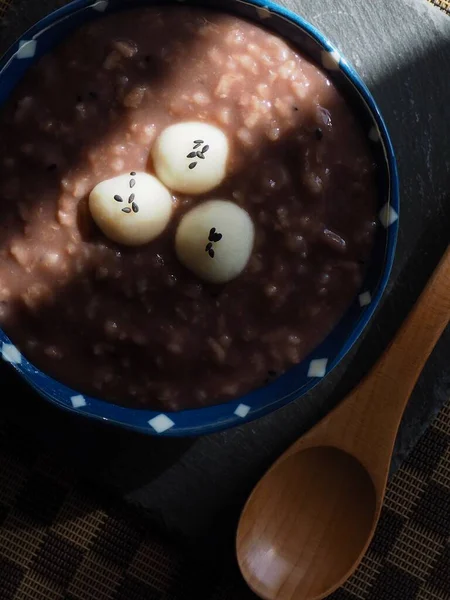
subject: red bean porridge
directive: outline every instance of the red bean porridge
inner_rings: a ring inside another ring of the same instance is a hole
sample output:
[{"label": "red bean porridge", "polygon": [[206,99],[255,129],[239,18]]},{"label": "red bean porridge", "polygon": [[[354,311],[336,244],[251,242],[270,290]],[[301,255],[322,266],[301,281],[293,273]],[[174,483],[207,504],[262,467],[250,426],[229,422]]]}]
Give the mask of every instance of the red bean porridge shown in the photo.
[{"label": "red bean porridge", "polygon": [[[31,68],[0,116],[0,323],[24,354],[40,368],[73,388],[120,404],[174,410],[226,401],[261,385],[300,361],[335,325],[361,286],[364,262],[370,254],[375,228],[376,192],[373,161],[363,133],[345,100],[322,70],[270,31],[234,16],[197,9],[178,7],[130,10],[89,23]],[[172,221],[162,235],[145,246],[126,248],[109,241],[94,225],[87,210],[89,193],[98,182],[132,170],[153,171],[149,156],[154,139],[167,125],[186,120],[200,120],[216,125],[226,133],[231,145],[226,178],[218,188],[202,196],[173,195]],[[208,198],[226,198],[246,209],[255,223],[255,245],[247,269],[237,278],[221,287],[204,284],[178,262],[174,248],[174,233],[182,215]]]}]

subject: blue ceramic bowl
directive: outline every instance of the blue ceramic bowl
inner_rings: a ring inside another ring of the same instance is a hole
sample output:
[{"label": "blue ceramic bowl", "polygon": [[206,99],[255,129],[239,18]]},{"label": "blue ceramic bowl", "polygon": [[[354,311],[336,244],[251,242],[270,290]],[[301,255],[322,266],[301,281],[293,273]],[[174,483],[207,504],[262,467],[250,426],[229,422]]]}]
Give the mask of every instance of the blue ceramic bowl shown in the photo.
[{"label": "blue ceramic bowl", "polygon": [[[171,413],[124,408],[80,393],[60,383],[34,367],[18,350],[0,329],[0,341],[3,360],[12,364],[18,373],[47,400],[65,409],[79,413],[91,418],[108,421],[137,431],[166,436],[180,436],[204,434],[238,425],[280,408],[310,390],[318,381],[335,367],[356,341],[377,307],[387,283],[394,256],[398,227],[399,198],[396,162],[391,142],[384,122],[372,96],[355,71],[324,36],[299,16],[267,0],[188,0],[193,4],[210,5],[261,23],[284,37],[327,70],[356,112],[371,144],[374,156],[378,164],[379,206],[379,225],[371,259],[364,284],[348,311],[330,334],[308,357],[277,380],[238,399],[220,405]],[[9,49],[0,64],[0,105],[4,103],[17,83],[32,64],[74,30],[86,22],[124,8],[155,4],[173,4],[176,0],[76,0],[43,19]]]}]

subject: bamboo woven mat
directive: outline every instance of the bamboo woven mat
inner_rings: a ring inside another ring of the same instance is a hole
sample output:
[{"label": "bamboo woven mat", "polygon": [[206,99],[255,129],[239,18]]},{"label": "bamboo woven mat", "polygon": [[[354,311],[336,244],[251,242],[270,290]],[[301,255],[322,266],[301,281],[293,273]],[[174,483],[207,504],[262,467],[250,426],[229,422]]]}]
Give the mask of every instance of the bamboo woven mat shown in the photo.
[{"label": "bamboo woven mat", "polygon": [[450,14],[450,1],[448,0],[427,0],[436,6],[449,14]]},{"label": "bamboo woven mat", "polygon": [[[252,600],[256,597],[247,589],[238,572],[231,545],[217,556],[218,567],[213,577],[208,577],[205,566],[183,546],[165,539],[138,515],[83,482],[62,460],[43,451],[36,453],[36,443],[11,426],[0,422],[0,600],[180,600],[188,598],[215,600]],[[380,524],[373,542],[358,572],[329,600],[450,600],[450,402],[448,402],[407,461],[390,482]]]},{"label": "bamboo woven mat", "polygon": [[[166,539],[138,515],[80,479],[61,459],[36,448],[36,443],[10,424],[0,420],[0,600],[179,600],[187,598],[214,600],[250,600],[254,597],[241,579],[230,546],[214,578],[206,576],[204,566],[182,545]],[[332,596],[333,600],[450,600],[450,402],[448,402],[409,458],[390,482],[380,524],[375,538],[360,568],[344,587]],[[435,5],[450,13],[450,1],[432,0]],[[14,0],[0,0],[0,18],[5,12]]]},{"label": "bamboo woven mat", "polygon": [[12,2],[12,0],[0,0],[0,17],[4,15],[8,9]]}]

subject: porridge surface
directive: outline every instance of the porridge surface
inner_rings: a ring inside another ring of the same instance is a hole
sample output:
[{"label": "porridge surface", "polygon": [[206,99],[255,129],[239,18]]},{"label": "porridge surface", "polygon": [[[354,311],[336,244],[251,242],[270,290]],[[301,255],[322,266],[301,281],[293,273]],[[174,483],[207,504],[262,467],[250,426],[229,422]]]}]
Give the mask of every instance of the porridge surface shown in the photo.
[{"label": "porridge surface", "polygon": [[[126,405],[173,410],[220,402],[254,389],[299,361],[330,332],[357,292],[374,237],[376,200],[373,160],[354,115],[325,73],[282,40],[261,27],[227,14],[178,7],[139,9],[102,18],[82,28],[55,51],[43,58],[27,75],[0,115],[0,323],[26,356],[45,371],[78,390]],[[154,172],[150,155],[153,142],[166,126],[183,121],[200,120],[217,126],[227,135],[231,147],[225,180],[216,189],[198,196],[173,193],[173,215],[164,233],[146,245],[130,248],[110,242],[94,224],[88,212],[88,195],[99,182],[132,171]],[[210,198],[231,200],[250,214],[255,226],[255,244],[246,271],[223,287],[205,284],[178,262],[175,251],[175,231],[184,213]]]}]

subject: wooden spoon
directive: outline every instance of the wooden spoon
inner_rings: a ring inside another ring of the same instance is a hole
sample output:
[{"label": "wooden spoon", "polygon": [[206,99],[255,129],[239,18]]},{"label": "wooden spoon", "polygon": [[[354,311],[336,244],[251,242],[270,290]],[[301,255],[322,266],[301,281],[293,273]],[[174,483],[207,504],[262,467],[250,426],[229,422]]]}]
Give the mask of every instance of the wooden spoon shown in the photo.
[{"label": "wooden spoon", "polygon": [[450,246],[415,306],[394,340],[369,374],[337,408],[285,452],[258,483],[242,512],[237,534],[237,557],[242,574],[253,591],[266,600],[320,600],[337,589],[357,568],[373,536],[381,511],[396,434],[405,408],[416,381],[429,355],[449,321],[450,313]]}]

